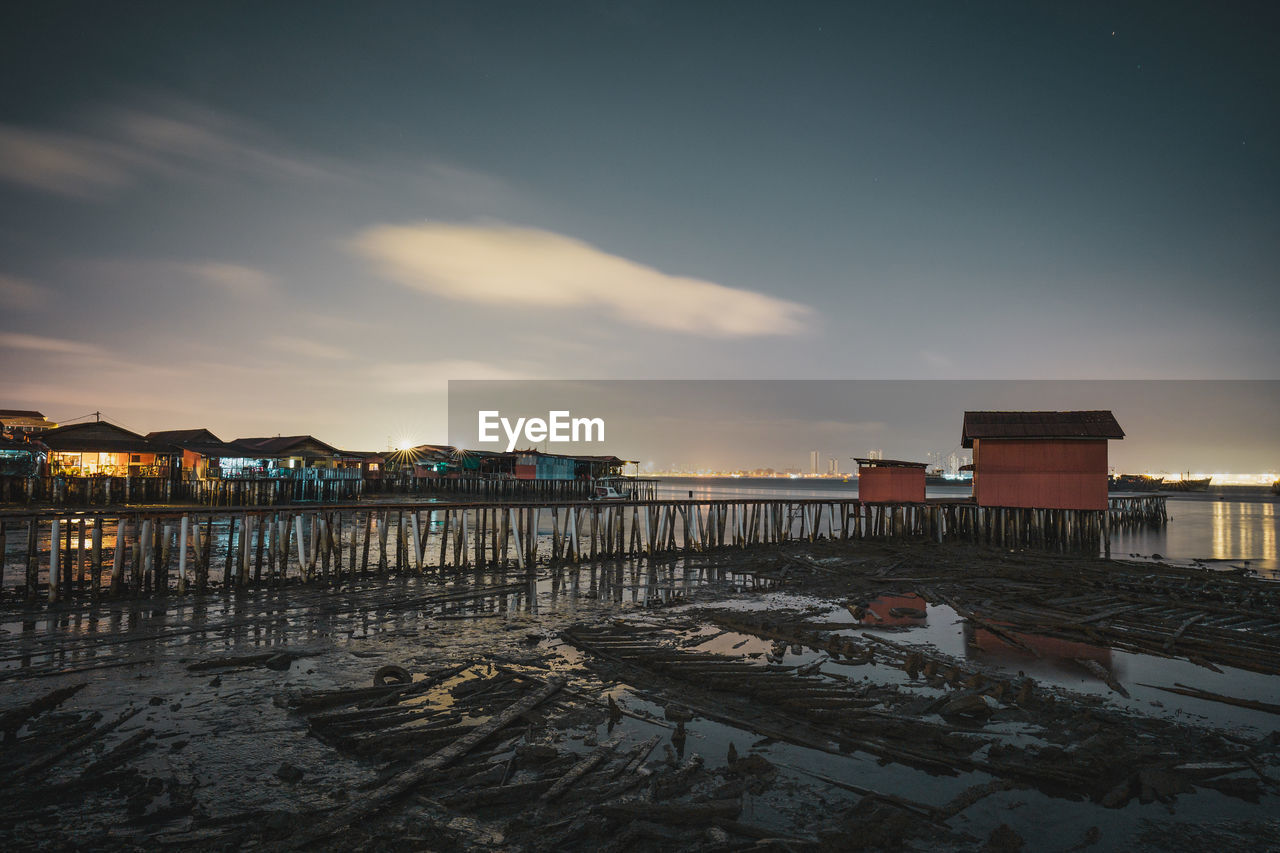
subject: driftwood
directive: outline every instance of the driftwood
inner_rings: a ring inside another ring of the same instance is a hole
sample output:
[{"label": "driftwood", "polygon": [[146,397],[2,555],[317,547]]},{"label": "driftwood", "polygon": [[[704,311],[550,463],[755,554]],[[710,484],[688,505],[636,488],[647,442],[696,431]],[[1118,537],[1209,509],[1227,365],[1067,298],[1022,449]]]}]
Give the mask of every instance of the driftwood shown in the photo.
[{"label": "driftwood", "polygon": [[219,669],[244,668],[262,666],[270,669],[281,670],[286,670],[298,655],[290,652],[273,652],[253,655],[218,658],[192,663],[187,666],[187,672],[201,672]]},{"label": "driftwood", "polygon": [[73,696],[87,685],[87,681],[55,690],[26,704],[5,712],[0,717],[0,731],[3,731],[7,739],[11,739],[27,720],[44,712],[55,708]]},{"label": "driftwood", "polygon": [[293,850],[328,837],[373,813],[464,755],[481,742],[551,697],[563,686],[564,680],[552,679],[545,687],[521,699],[501,713],[490,718],[444,748],[417,762],[394,776],[368,796],[339,810],[312,830],[304,832],[289,846]]},{"label": "driftwood", "polygon": [[1094,660],[1078,658],[1073,659],[1075,663],[1104,682],[1110,689],[1126,699],[1130,698],[1129,693],[1114,677],[1110,671]]},{"label": "driftwood", "polygon": [[631,821],[640,820],[650,821],[664,825],[683,825],[702,826],[718,819],[733,819],[741,812],[742,804],[740,799],[725,799],[696,804],[659,804],[640,801],[600,804],[592,810],[611,818]]},{"label": "driftwood", "polygon": [[1173,687],[1145,684],[1139,685],[1163,691],[1210,701],[1214,701],[1239,707],[1275,714],[1280,714],[1280,705],[1247,699],[1242,699],[1186,686],[1180,683],[1176,683]]},{"label": "driftwood", "polygon": [[558,780],[539,798],[545,802],[553,801],[562,795],[580,779],[593,769],[610,755],[613,749],[613,744],[600,747],[577,762]]},{"label": "driftwood", "polygon": [[5,782],[11,784],[51,767],[64,757],[103,737],[140,712],[142,708],[136,708],[122,713],[114,720],[69,741],[61,746],[38,757],[11,772]]}]

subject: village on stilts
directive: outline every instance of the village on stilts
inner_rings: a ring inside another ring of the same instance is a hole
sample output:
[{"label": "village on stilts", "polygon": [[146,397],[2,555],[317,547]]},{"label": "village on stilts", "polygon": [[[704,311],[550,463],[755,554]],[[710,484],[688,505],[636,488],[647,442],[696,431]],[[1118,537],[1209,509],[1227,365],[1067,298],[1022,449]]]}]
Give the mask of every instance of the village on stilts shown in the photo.
[{"label": "village on stilts", "polygon": [[[1204,725],[1181,711],[1211,712],[1247,734],[1280,712],[1280,590],[1244,568],[1213,569],[1124,552],[1117,544],[1173,524],[1166,494],[1108,493],[1108,442],[1125,437],[1111,412],[965,412],[961,442],[974,456],[970,495],[929,496],[924,463],[860,456],[855,487],[823,497],[677,493],[657,479],[626,475],[623,458],[425,446],[375,453],[344,452],[310,436],[221,440],[204,429],[137,434],[105,421],[9,433],[0,485],[1,730],[0,827],[17,847],[57,844],[108,849],[154,843],[206,849],[814,850],[895,847],[1019,850],[1010,810],[1066,803],[1078,811],[1061,846],[1128,843],[1148,806],[1253,810],[1276,800],[1280,741]],[[95,804],[67,817],[69,797]]]}]

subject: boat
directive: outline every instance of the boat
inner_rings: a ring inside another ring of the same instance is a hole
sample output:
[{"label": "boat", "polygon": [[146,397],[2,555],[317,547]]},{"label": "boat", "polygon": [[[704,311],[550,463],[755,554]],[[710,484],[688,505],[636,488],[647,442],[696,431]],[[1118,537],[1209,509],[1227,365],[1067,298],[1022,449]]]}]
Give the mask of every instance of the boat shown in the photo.
[{"label": "boat", "polygon": [[1178,480],[1172,480],[1164,481],[1160,488],[1162,491],[1181,492],[1203,492],[1208,491],[1212,478],[1208,477],[1199,479],[1192,479],[1188,474]]},{"label": "boat", "polygon": [[628,492],[620,491],[618,486],[622,485],[614,478],[604,478],[597,481],[593,488],[592,493],[588,496],[588,500],[624,500],[630,497]]},{"label": "boat", "polygon": [[1136,474],[1109,475],[1108,482],[1108,490],[1121,492],[1158,491],[1163,483],[1163,478]]},{"label": "boat", "polygon": [[940,468],[934,468],[926,471],[925,481],[927,486],[955,486],[959,487],[972,486],[972,476],[967,477],[960,475],[951,476],[947,474]]}]

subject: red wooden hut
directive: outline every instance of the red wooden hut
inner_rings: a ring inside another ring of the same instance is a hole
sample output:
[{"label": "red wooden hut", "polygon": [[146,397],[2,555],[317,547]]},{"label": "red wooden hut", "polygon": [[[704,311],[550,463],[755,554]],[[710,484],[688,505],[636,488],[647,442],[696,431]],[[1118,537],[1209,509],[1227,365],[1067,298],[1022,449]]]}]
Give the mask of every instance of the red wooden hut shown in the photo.
[{"label": "red wooden hut", "polygon": [[882,459],[854,458],[858,466],[858,489],[859,499],[864,502],[886,502],[901,503],[925,501],[926,478],[926,463]]},{"label": "red wooden hut", "polygon": [[1068,411],[994,412],[965,412],[961,446],[973,449],[974,468],[973,495],[979,506],[1087,510],[1104,510],[1107,506],[1108,439],[1122,439],[1125,435],[1111,411]]}]

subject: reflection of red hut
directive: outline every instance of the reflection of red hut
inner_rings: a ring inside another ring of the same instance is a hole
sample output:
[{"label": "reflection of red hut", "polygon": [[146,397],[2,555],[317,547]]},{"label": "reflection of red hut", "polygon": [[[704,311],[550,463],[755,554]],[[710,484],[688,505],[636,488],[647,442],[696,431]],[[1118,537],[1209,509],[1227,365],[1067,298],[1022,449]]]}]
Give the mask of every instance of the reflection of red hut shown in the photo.
[{"label": "reflection of red hut", "polygon": [[[1061,638],[1005,630],[1002,625],[1002,630],[1007,636],[1039,654],[1041,659],[1052,660],[1092,660],[1110,669],[1112,661],[1110,648]],[[993,657],[1007,659],[1035,659],[1035,654],[1012,646],[986,629],[973,627],[966,623],[965,632],[967,644]]]},{"label": "reflection of red hut", "polygon": [[858,465],[858,487],[859,499],[865,502],[890,502],[894,503],[925,502],[925,473],[926,463],[920,463],[895,460],[856,458]]},{"label": "reflection of red hut", "polygon": [[883,594],[868,602],[860,619],[864,625],[889,627],[894,626],[921,626],[927,624],[927,602],[921,595],[914,593],[906,594]]},{"label": "reflection of red hut", "polygon": [[1125,437],[1111,411],[965,412],[961,446],[973,449],[974,464],[973,493],[978,506],[1052,509],[1101,510],[1107,509],[1107,440]]}]

